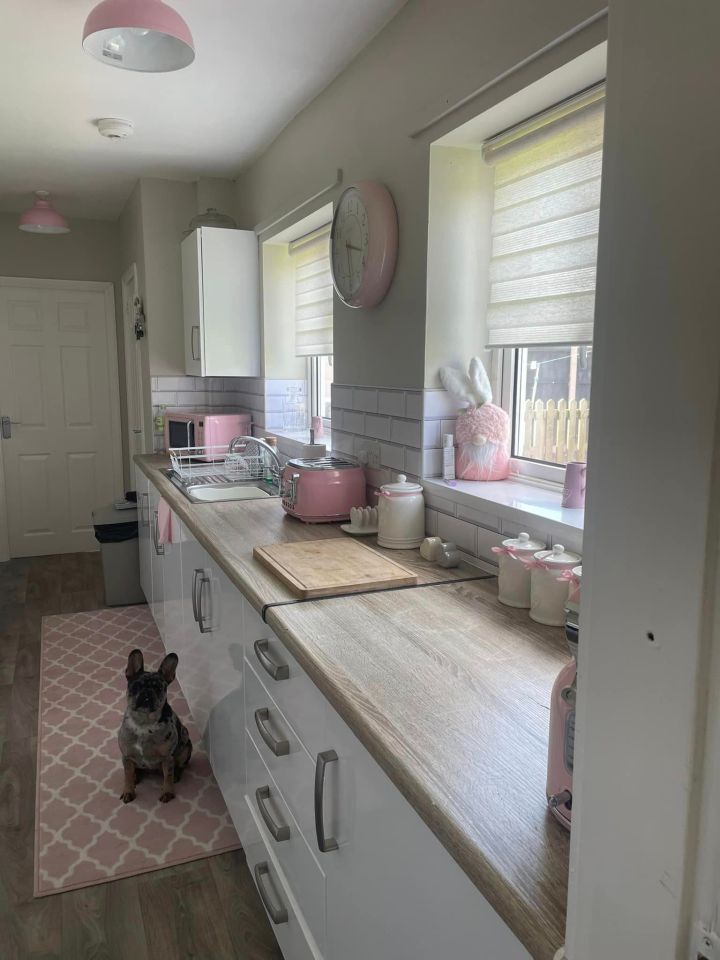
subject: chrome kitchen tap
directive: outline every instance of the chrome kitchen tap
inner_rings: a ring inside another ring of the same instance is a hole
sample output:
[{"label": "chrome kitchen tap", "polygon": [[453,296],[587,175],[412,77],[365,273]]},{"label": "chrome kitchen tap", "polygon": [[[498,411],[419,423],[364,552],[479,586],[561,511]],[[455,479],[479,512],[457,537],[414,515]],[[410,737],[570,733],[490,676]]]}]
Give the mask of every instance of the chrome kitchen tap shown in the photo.
[{"label": "chrome kitchen tap", "polygon": [[[281,483],[282,466],[277,451],[262,439],[248,436],[237,436],[232,439],[228,446],[228,453],[233,454],[237,452],[245,453],[249,452],[248,448],[252,449],[252,444],[257,445],[258,451],[262,450],[270,459],[270,464],[269,468],[275,485],[279,487]],[[242,451],[236,451],[235,446],[241,443],[244,444]]]}]

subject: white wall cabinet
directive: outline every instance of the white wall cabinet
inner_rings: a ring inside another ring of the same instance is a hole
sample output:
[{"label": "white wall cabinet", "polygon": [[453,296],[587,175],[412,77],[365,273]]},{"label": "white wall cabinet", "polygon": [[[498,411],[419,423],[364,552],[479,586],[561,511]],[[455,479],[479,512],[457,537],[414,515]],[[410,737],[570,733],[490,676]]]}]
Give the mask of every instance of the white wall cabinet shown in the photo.
[{"label": "white wall cabinet", "polygon": [[200,227],[181,243],[185,352],[185,369],[188,374],[198,376],[259,376],[261,372],[259,289],[259,259],[257,238],[254,232],[205,227]]},{"label": "white wall cabinet", "polygon": [[[149,484],[150,519],[139,548],[150,564],[149,576],[163,585],[159,595],[151,585],[148,597],[166,646],[179,654],[178,678],[207,749],[213,769],[245,849],[248,865],[285,960],[368,960],[371,956],[404,960],[530,960],[530,956],[301,668],[296,660],[189,531],[178,523],[182,542],[168,545],[163,555],[155,553],[151,532],[159,493]],[[138,493],[143,493],[143,477],[138,476]]]}]

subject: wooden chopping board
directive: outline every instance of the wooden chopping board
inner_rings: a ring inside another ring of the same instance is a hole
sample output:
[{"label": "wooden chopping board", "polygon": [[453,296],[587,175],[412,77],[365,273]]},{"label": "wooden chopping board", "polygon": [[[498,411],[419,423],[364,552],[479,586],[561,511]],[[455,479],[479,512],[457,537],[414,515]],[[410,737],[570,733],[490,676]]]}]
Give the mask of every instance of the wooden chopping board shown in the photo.
[{"label": "wooden chopping board", "polygon": [[334,596],[339,594],[360,592],[364,590],[417,584],[417,575],[354,540],[340,539],[329,539],[275,544],[254,547],[254,556],[267,567],[294,592],[303,599]]}]

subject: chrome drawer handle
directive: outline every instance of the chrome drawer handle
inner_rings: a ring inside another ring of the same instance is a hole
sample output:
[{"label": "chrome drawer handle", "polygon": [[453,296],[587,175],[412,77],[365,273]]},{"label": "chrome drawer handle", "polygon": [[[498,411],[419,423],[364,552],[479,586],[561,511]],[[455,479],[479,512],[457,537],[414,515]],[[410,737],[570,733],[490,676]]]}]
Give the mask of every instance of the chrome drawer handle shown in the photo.
[{"label": "chrome drawer handle", "polygon": [[288,922],[288,913],[286,907],[279,901],[279,906],[275,906],[268,893],[265,883],[265,878],[269,876],[269,864],[265,861],[255,865],[254,870],[255,881],[263,904],[272,921],[276,925],[284,924]]},{"label": "chrome drawer handle", "polygon": [[328,750],[318,753],[316,763],[314,794],[314,805],[316,834],[318,847],[321,852],[325,853],[334,851],[338,849],[338,844],[335,838],[325,836],[323,804],[324,796],[325,771],[328,763],[339,761],[335,750]]},{"label": "chrome drawer handle", "polygon": [[257,658],[264,670],[276,681],[284,680],[289,678],[289,669],[288,665],[275,662],[268,654],[269,641],[266,639],[255,640],[253,647]]},{"label": "chrome drawer handle", "polygon": [[198,605],[198,615],[197,620],[200,632],[203,634],[212,632],[212,627],[207,625],[204,618],[203,601],[203,586],[210,583],[210,578],[204,575],[199,578]]},{"label": "chrome drawer handle", "polygon": [[193,572],[192,588],[191,593],[193,616],[196,623],[198,622],[198,603],[197,594],[198,576],[202,573],[202,569],[196,568]]},{"label": "chrome drawer handle", "polygon": [[254,714],[255,722],[262,739],[275,756],[283,756],[289,754],[289,741],[286,739],[275,739],[266,726],[269,720],[269,708],[258,708]]},{"label": "chrome drawer handle", "polygon": [[[143,526],[149,527],[150,523],[149,518],[149,493],[141,493],[140,513],[141,517],[141,522]],[[147,519],[145,519],[145,509],[143,503],[147,509]]]},{"label": "chrome drawer handle", "polygon": [[255,794],[257,805],[263,820],[273,838],[277,842],[282,842],[290,839],[290,829],[288,825],[280,825],[275,822],[266,806],[265,801],[269,800],[271,794],[269,786],[264,786],[256,789]]},{"label": "chrome drawer handle", "polygon": [[153,519],[152,537],[156,555],[163,556],[165,552],[164,545],[160,544],[159,539],[159,514],[156,509],[153,513]]},{"label": "chrome drawer handle", "polygon": [[[193,360],[198,361],[202,358],[200,356],[199,345],[199,341],[200,329],[198,325],[191,325],[191,334],[190,338],[191,342],[191,356]],[[195,344],[196,340],[195,337],[195,331],[197,331],[198,354],[196,357]]]}]

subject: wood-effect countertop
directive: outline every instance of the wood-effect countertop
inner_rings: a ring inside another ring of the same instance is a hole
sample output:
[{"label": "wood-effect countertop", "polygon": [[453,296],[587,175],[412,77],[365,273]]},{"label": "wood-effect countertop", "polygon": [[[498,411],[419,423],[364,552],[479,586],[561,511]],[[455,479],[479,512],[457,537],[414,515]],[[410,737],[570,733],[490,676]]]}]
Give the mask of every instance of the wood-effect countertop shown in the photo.
[{"label": "wood-effect countertop", "polygon": [[[417,571],[420,583],[440,581],[436,586],[268,607],[265,617],[311,678],[485,897],[536,960],[550,960],[564,942],[569,836],[547,811],[544,802],[550,691],[556,675],[568,658],[562,630],[535,625],[525,613],[498,604],[495,581],[444,583],[479,573],[471,567],[443,570],[421,560],[417,551],[378,551]],[[278,499],[192,505],[160,471],[168,463],[164,457],[146,456],[135,459],[166,501],[256,609],[297,598],[252,556],[253,546],[276,542],[344,537],[336,525],[307,525],[285,515]]]}]

